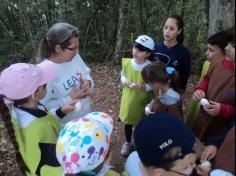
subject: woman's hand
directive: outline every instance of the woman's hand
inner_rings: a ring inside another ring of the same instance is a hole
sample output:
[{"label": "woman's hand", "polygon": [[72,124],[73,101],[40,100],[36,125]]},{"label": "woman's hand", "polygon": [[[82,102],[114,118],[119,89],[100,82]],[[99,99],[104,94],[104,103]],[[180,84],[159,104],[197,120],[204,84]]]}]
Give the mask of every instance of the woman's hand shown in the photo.
[{"label": "woman's hand", "polygon": [[90,94],[87,88],[83,88],[79,90],[75,87],[73,87],[70,93],[70,96],[72,100],[79,99],[83,99],[89,96]]},{"label": "woman's hand", "polygon": [[217,150],[217,147],[213,145],[209,145],[205,147],[202,153],[201,157],[201,161],[208,161],[214,158],[216,154]]},{"label": "woman's hand", "polygon": [[86,80],[81,77],[80,80],[81,85],[81,89],[87,89],[91,88],[91,81],[90,80]]},{"label": "woman's hand", "polygon": [[198,175],[203,176],[208,176],[210,171],[210,169],[202,167],[199,165],[196,167],[197,173]]},{"label": "woman's hand", "polygon": [[90,80],[86,80],[81,77],[83,76],[80,76],[80,89],[76,88],[76,86],[73,87],[70,93],[70,96],[72,100],[79,99],[83,99],[89,96],[90,94],[91,96],[91,91],[88,90],[91,88],[91,82]]},{"label": "woman's hand", "polygon": [[193,95],[193,98],[195,101],[199,101],[203,98],[205,98],[205,92],[203,90],[199,89],[195,91]]},{"label": "woman's hand", "polygon": [[210,101],[210,105],[204,106],[203,108],[206,112],[208,114],[212,116],[217,116],[219,114],[220,110],[220,105],[221,107],[220,103],[214,102],[215,101]]}]

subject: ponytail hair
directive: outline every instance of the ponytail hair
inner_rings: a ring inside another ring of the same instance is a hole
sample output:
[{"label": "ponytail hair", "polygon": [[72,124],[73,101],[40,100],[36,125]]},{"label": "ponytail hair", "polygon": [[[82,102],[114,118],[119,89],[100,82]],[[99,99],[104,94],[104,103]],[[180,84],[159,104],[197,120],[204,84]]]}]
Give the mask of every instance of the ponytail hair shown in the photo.
[{"label": "ponytail hair", "polygon": [[52,52],[48,44],[47,38],[46,37],[42,39],[40,43],[40,44],[38,51],[38,55],[40,56],[37,56],[41,58],[39,59],[48,58],[49,57],[51,52]]},{"label": "ponytail hair", "polygon": [[174,70],[172,74],[168,74],[169,76],[170,83],[170,87],[172,88],[179,93],[181,93],[181,90],[179,84],[179,75],[178,71]]},{"label": "ponytail hair", "polygon": [[158,83],[162,83],[166,84],[169,83],[171,88],[175,89],[178,92],[180,92],[179,86],[179,76],[177,71],[175,71],[175,69],[171,67],[171,69],[173,71],[169,71],[168,68],[170,68],[170,67],[166,67],[166,66],[164,63],[160,62],[154,62],[150,64],[146,66],[145,66],[141,73],[144,81],[149,84]]},{"label": "ponytail hair", "polygon": [[177,37],[177,39],[178,43],[183,44],[184,40],[184,23],[182,18],[180,17],[182,16],[176,15],[172,15],[168,17],[165,19],[164,25],[168,19],[171,18],[175,19],[176,20],[176,24],[178,28],[178,30],[181,30],[181,32]]},{"label": "ponytail hair", "polygon": [[20,170],[25,176],[28,171],[29,173],[29,169],[25,163],[22,157],[22,156],[19,151],[19,146],[16,140],[15,132],[13,126],[12,122],[11,121],[11,116],[8,107],[5,105],[4,100],[2,95],[0,95],[0,110],[1,114],[0,115],[5,124],[6,128],[7,128],[7,132],[12,143],[16,152],[16,160]]}]

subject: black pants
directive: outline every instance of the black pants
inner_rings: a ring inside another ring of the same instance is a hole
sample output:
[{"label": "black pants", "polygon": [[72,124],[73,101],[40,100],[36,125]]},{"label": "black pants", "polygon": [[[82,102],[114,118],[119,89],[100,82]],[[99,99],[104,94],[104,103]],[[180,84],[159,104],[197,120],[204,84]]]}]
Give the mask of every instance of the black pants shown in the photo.
[{"label": "black pants", "polygon": [[126,123],[125,128],[125,134],[126,140],[129,144],[132,140],[133,128],[132,130],[133,126],[134,125],[127,125]]}]

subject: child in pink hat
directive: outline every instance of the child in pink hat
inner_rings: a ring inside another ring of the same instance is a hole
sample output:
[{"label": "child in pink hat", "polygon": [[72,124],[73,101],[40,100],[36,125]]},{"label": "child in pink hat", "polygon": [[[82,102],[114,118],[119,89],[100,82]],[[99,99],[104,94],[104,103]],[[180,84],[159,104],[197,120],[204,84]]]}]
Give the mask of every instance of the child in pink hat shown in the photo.
[{"label": "child in pink hat", "polygon": [[[39,100],[45,96],[47,91],[46,84],[55,77],[56,73],[55,65],[50,61],[45,61],[38,65],[35,65],[23,63],[12,64],[1,72],[0,79],[0,108],[1,118],[5,123],[7,130],[16,152],[16,159],[21,172],[25,175],[35,176],[37,175],[46,176],[50,175],[57,176],[61,175],[63,170],[58,162],[56,158],[56,142],[60,129],[60,125],[52,113],[48,113],[45,109],[41,110],[39,104]],[[74,102],[73,102],[54,111],[55,115],[64,115],[74,110]],[[6,104],[8,102],[8,107]]]}]

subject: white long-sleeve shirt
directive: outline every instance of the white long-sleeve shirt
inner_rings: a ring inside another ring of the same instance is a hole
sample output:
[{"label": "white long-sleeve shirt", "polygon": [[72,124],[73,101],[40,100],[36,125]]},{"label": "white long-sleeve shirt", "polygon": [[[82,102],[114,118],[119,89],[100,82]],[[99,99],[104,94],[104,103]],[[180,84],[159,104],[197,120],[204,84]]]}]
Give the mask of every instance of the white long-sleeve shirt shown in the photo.
[{"label": "white long-sleeve shirt", "polygon": [[[147,60],[142,64],[138,64],[136,63],[134,57],[131,61],[133,69],[137,71],[140,71],[141,72],[145,66],[146,66],[151,63],[149,60]],[[122,70],[121,72],[121,83],[124,85],[125,82],[128,81],[129,81],[123,72]],[[152,88],[149,84],[145,84],[145,91],[151,91],[152,89]]]},{"label": "white long-sleeve shirt", "polygon": [[[76,86],[79,90],[80,86],[80,77],[81,75],[83,79],[92,81],[91,82],[91,88],[93,88],[94,84],[92,79],[90,75],[90,70],[87,66],[82,59],[78,53],[71,61],[60,64],[56,64],[57,70],[57,75],[55,79],[47,84],[47,93],[45,97],[40,101],[48,110],[59,108],[67,104],[72,100],[69,94],[74,86]],[[78,117],[82,117],[88,113],[90,112],[90,103],[89,98],[85,98],[81,100],[80,100],[82,104],[82,110],[78,112],[74,111],[68,114],[63,118],[62,119],[58,118],[62,126],[64,126],[66,122]]]}]

